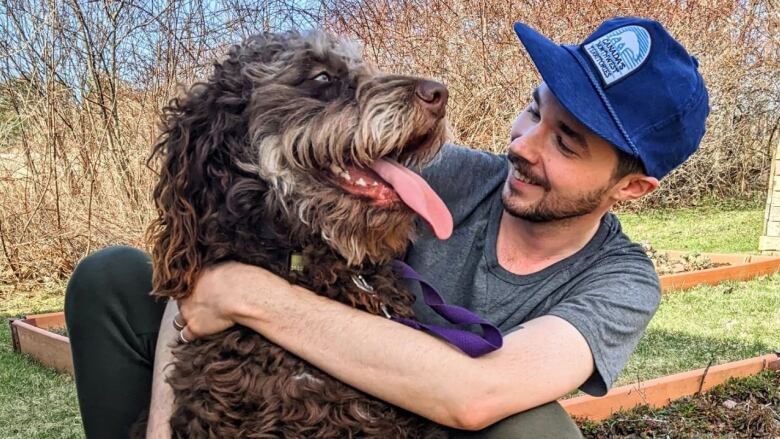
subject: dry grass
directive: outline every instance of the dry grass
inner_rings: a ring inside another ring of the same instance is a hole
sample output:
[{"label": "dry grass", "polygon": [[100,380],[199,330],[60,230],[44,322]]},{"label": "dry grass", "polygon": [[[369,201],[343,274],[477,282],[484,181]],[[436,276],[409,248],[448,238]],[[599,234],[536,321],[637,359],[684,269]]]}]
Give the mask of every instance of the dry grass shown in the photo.
[{"label": "dry grass", "polygon": [[351,0],[262,1],[181,2],[180,6],[156,0],[134,5],[123,2],[66,2],[53,11],[44,0],[2,2],[0,55],[5,60],[0,67],[0,283],[15,283],[25,279],[64,278],[82,256],[101,246],[122,243],[144,247],[142,234],[152,213],[149,195],[154,175],[144,163],[155,136],[158,111],[175,92],[178,83],[188,84],[206,73],[211,59],[229,43],[255,31],[318,25],[365,42],[365,55],[387,71],[416,73],[444,80],[452,90],[449,112],[457,142],[498,152],[505,147],[509,122],[528,101],[528,95],[539,79],[512,32],[510,23],[521,19],[557,41],[573,43],[590,33],[601,20],[616,15],[637,15],[658,18],[699,58],[711,95],[713,110],[702,150],[664,183],[666,188],[644,204],[686,206],[704,197],[764,198],[772,149],[778,138],[780,85],[778,14],[770,0],[661,2],[555,1],[385,0],[371,3]]},{"label": "dry grass", "polygon": [[366,53],[386,70],[425,74],[441,79],[450,87],[452,103],[449,114],[458,140],[464,144],[500,151],[507,145],[508,123],[530,99],[529,92],[540,81],[532,63],[518,43],[511,26],[516,20],[526,23],[557,42],[575,44],[595,29],[603,20],[614,16],[633,15],[658,19],[700,62],[701,70],[710,91],[712,111],[701,150],[689,163],[666,180],[664,186],[648,203],[685,206],[707,195],[722,197],[750,197],[755,191],[764,197],[773,145],[777,145],[780,96],[780,39],[774,38],[780,31],[780,15],[771,1],[638,1],[618,2],[606,0],[542,1],[513,2],[456,0],[402,1],[381,1],[368,5],[347,0],[330,0],[330,18],[338,30],[366,42]]}]

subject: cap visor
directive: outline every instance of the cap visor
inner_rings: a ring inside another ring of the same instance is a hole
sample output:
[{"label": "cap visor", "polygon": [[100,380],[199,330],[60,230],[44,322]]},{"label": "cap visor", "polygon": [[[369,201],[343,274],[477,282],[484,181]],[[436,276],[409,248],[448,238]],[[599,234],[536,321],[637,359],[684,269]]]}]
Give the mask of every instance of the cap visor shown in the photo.
[{"label": "cap visor", "polygon": [[572,52],[576,47],[559,46],[523,23],[514,23],[514,29],[547,86],[562,106],[580,122],[600,137],[626,153],[636,155],[624,139],[619,129],[609,114],[609,111],[600,97],[583,66],[577,60]]}]

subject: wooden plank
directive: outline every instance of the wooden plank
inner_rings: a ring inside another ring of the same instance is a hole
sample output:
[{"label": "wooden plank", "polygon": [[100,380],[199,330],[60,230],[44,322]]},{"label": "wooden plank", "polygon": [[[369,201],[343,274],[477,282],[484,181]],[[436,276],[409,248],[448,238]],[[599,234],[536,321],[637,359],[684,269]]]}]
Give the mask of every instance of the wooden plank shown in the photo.
[{"label": "wooden plank", "polygon": [[766,236],[762,236],[759,240],[759,250],[763,253],[780,253],[780,237]]},{"label": "wooden plank", "polygon": [[777,354],[770,354],[745,360],[728,363],[707,369],[703,368],[624,386],[614,389],[603,397],[584,396],[560,401],[565,410],[573,417],[584,418],[595,420],[603,420],[620,410],[628,410],[638,406],[646,404],[658,408],[668,405],[672,401],[687,396],[706,391],[730,378],[738,378],[754,375],[768,369],[777,370],[780,366],[780,359]]},{"label": "wooden plank", "polygon": [[29,354],[43,364],[68,373],[73,376],[74,374],[69,338],[44,330],[22,320],[16,320],[11,323],[14,328],[19,345],[20,351]]},{"label": "wooden plank", "polygon": [[25,318],[30,321],[36,327],[46,329],[51,328],[66,327],[64,312],[53,312],[51,313],[29,315]]},{"label": "wooden plank", "polygon": [[727,280],[748,280],[758,276],[769,274],[780,271],[780,258],[771,258],[771,259],[743,264],[729,266],[676,274],[660,276],[662,292],[679,291],[692,288],[699,285],[715,285]]},{"label": "wooden plank", "polygon": [[[779,256],[764,255],[760,255],[745,253],[727,253],[703,252],[699,255],[706,257],[711,261],[717,263],[725,263],[733,265],[772,260],[780,258]],[[665,250],[659,250],[659,253],[665,253],[670,259],[678,259],[687,254],[691,254],[691,251]]]},{"label": "wooden plank", "polygon": [[10,318],[12,319],[8,319],[10,330],[12,346],[13,351],[17,352],[21,351],[20,350],[17,333],[16,328],[13,323],[18,320],[24,320],[22,319]]},{"label": "wooden plank", "polygon": [[774,184],[774,176],[780,172],[780,166],[777,165],[780,163],[780,148],[775,148],[774,155],[774,159],[770,163],[770,171],[769,176],[770,176],[767,193],[767,199],[765,204],[764,219],[762,230],[762,235],[768,235],[767,230],[768,223],[772,215],[773,207],[778,204],[772,200],[773,194],[776,191],[780,191],[780,185]]},{"label": "wooden plank", "polygon": [[780,236],[780,209],[778,209],[776,215],[777,220],[771,217],[767,224],[767,230],[764,236]]}]

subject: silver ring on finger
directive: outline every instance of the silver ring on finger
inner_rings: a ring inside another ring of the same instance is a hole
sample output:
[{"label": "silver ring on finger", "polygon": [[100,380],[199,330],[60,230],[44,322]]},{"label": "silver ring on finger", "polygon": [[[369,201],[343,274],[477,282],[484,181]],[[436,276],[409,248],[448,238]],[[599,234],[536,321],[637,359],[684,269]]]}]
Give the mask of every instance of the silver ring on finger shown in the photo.
[{"label": "silver ring on finger", "polygon": [[173,325],[175,329],[180,331],[184,328],[185,324],[184,323],[180,323],[178,319],[180,316],[180,314],[176,314],[173,319]]},{"label": "silver ring on finger", "polygon": [[184,337],[183,331],[184,333],[183,329],[179,331],[179,333],[178,337],[180,342],[186,344],[190,342]]}]

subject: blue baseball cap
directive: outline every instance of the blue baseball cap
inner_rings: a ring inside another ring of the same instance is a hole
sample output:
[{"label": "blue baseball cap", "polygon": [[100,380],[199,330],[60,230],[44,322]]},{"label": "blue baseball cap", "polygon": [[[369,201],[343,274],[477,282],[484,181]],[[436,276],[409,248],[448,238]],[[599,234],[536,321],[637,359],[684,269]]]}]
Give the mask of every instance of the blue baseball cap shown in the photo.
[{"label": "blue baseball cap", "polygon": [[661,179],[696,151],[705,132],[705,121],[709,111],[709,98],[704,82],[698,70],[698,62],[656,21],[632,17],[619,17],[605,21],[581,45],[557,45],[525,24],[515,22],[514,29],[547,86],[565,109],[596,134],[620,150],[640,159],[648,175]]}]

